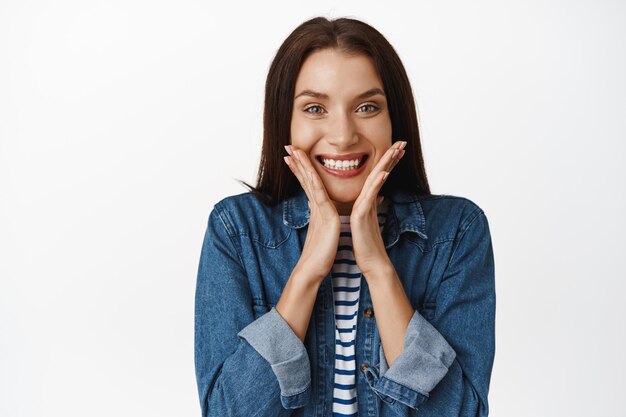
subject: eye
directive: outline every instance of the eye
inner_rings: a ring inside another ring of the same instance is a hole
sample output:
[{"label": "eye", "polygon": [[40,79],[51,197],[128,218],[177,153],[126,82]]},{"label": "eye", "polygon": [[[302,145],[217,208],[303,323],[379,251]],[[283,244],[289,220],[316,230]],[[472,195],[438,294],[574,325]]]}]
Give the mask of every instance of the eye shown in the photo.
[{"label": "eye", "polygon": [[304,111],[313,114],[318,114],[322,112],[320,111],[310,111],[308,110],[314,108],[321,109],[321,106],[317,105],[312,105],[310,106],[305,108]]},{"label": "eye", "polygon": [[369,103],[365,104],[358,108],[371,107],[372,109],[372,110],[368,112],[373,112],[379,109],[379,107],[373,104]]}]

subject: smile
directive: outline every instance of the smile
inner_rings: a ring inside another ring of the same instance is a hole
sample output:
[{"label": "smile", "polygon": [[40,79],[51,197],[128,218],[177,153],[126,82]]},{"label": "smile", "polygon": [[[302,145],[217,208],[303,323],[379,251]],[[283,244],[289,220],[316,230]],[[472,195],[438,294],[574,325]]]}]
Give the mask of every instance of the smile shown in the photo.
[{"label": "smile", "polygon": [[353,154],[334,159],[329,157],[325,157],[325,155],[320,155],[315,158],[324,169],[324,171],[337,177],[344,178],[353,177],[363,172],[368,160],[368,154]]}]

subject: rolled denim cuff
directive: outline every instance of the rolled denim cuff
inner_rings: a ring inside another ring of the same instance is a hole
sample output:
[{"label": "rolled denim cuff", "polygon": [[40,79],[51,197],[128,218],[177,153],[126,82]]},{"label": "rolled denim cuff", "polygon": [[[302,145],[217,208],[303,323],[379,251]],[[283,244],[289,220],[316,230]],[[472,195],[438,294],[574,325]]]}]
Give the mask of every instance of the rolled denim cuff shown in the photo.
[{"label": "rolled denim cuff", "polygon": [[281,402],[284,408],[298,408],[308,404],[311,388],[310,364],[307,351],[304,345],[288,324],[273,307],[270,311],[249,324],[238,333],[239,337],[247,341],[270,365],[277,378],[281,392]]},{"label": "rolled denim cuff", "polygon": [[428,396],[430,392],[444,377],[457,354],[436,328],[417,311],[415,311],[409,323],[405,337],[403,351],[389,368],[384,355],[382,343],[380,349],[380,376],[371,387],[379,393],[401,402],[413,408],[417,408]]}]

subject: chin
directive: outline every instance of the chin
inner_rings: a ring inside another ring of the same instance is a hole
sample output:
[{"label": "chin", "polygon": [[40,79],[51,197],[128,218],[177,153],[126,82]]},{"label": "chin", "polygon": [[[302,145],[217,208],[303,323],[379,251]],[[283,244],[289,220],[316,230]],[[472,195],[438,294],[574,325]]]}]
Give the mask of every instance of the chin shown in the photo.
[{"label": "chin", "polygon": [[330,199],[336,202],[343,203],[352,203],[357,199],[360,194],[361,190],[356,190],[352,189],[343,191],[345,190],[337,189],[339,190],[334,190],[327,188],[327,192]]}]

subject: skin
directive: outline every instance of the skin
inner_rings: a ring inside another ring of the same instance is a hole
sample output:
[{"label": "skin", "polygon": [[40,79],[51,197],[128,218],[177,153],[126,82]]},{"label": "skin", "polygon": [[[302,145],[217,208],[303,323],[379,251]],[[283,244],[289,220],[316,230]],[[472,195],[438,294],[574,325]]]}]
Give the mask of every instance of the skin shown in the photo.
[{"label": "skin", "polygon": [[[341,215],[349,215],[353,205],[364,185],[367,177],[374,169],[376,164],[392,144],[392,126],[386,99],[382,94],[363,99],[356,98],[359,94],[376,87],[383,91],[382,82],[369,58],[359,55],[353,57],[332,49],[326,49],[312,54],[304,61],[296,82],[291,127],[291,145],[302,150],[311,161],[314,169],[324,184],[330,198]],[[352,152],[368,152],[370,156],[365,172],[361,175],[347,179],[339,179],[326,172],[318,161],[312,157],[317,154],[344,154]],[[296,97],[306,89],[328,94],[329,99],[306,96]]]},{"label": "skin", "polygon": [[[275,308],[300,338],[304,339],[319,286],[332,267],[338,246],[341,223],[338,215],[349,215],[354,256],[357,264],[367,282],[371,293],[375,316],[387,362],[391,366],[402,350],[408,324],[414,312],[394,267],[387,255],[378,224],[378,206],[383,200],[377,195],[386,177],[404,154],[405,142],[399,140],[392,144],[392,127],[381,80],[370,58],[362,55],[349,55],[334,49],[325,49],[311,54],[303,63],[296,82],[291,128],[291,144],[285,148],[289,154],[285,160],[305,191],[309,200],[310,220],[301,257],[290,277]],[[349,178],[340,178],[327,173],[314,156],[320,154],[344,154],[364,151],[370,155],[366,167],[360,175]],[[373,88],[378,88],[384,93],[365,98],[357,98],[360,94]],[[300,95],[305,89],[327,94],[327,98]]]}]

